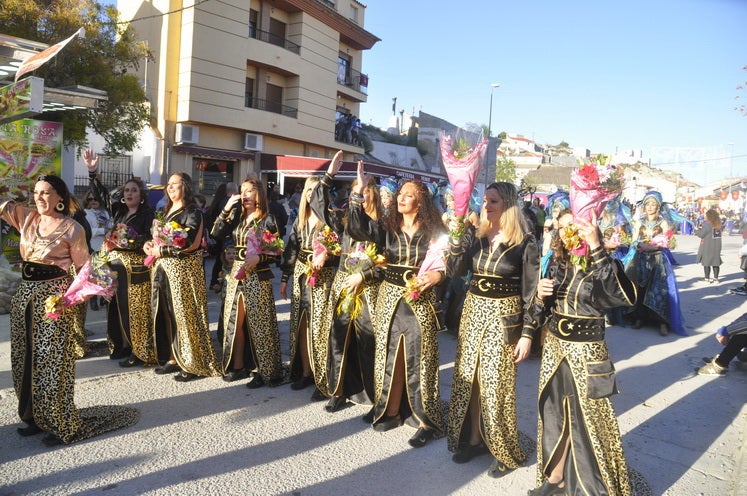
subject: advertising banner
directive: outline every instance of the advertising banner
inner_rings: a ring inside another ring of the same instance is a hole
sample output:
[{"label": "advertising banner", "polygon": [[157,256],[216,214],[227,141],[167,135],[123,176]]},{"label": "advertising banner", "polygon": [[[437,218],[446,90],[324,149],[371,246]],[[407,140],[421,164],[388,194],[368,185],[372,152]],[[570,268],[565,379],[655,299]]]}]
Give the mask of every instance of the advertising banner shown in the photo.
[{"label": "advertising banner", "polygon": [[[31,205],[33,198],[33,188],[39,176],[47,173],[61,176],[63,130],[62,123],[24,119],[0,125],[0,187],[3,197],[15,198],[22,202],[27,200]],[[3,222],[2,231],[2,252],[11,264],[19,262],[18,241],[18,233]]]},{"label": "advertising banner", "polygon": [[23,80],[0,88],[0,123],[9,122],[24,118],[29,117],[42,112],[44,92],[44,80],[36,77],[30,77]]}]

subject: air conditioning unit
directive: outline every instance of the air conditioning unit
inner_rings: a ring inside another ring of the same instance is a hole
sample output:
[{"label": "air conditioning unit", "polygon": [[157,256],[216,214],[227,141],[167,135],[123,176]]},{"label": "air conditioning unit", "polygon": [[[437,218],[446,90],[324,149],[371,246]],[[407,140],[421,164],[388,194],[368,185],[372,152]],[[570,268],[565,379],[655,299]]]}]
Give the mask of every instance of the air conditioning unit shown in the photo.
[{"label": "air conditioning unit", "polygon": [[176,125],[176,131],[175,142],[180,143],[197,144],[199,140],[199,127],[194,125],[190,125],[178,123]]},{"label": "air conditioning unit", "polygon": [[262,135],[250,133],[245,133],[244,144],[244,149],[252,151],[262,151],[263,138]]}]

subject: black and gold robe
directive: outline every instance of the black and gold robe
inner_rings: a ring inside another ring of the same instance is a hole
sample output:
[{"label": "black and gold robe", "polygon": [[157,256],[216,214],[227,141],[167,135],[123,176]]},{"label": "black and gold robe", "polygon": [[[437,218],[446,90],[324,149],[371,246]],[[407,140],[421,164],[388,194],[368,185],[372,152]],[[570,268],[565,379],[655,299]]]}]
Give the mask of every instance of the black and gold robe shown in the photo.
[{"label": "black and gold robe", "polygon": [[469,229],[460,245],[452,245],[449,260],[450,277],[462,277],[471,269],[472,275],[460,321],[449,412],[448,446],[453,452],[463,448],[470,437],[468,411],[473,387],[479,386],[481,436],[492,455],[510,469],[515,469],[526,460],[526,454],[521,451],[518,437],[516,399],[516,378],[517,368],[513,356],[514,347],[520,337],[534,338],[542,311],[533,303],[539,277],[539,250],[533,234],[526,234],[520,244],[512,246],[501,244],[493,246],[487,238],[477,238],[474,229]]}]

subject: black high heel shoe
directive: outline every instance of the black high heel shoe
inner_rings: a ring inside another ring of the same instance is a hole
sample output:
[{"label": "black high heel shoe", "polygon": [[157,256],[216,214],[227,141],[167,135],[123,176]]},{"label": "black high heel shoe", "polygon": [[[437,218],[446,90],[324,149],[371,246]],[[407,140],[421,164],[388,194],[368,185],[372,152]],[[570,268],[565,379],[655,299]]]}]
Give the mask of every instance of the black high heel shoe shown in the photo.
[{"label": "black high heel shoe", "polygon": [[544,480],[546,481],[539,487],[528,491],[528,496],[561,496],[565,495],[565,486],[561,487],[561,484],[564,484],[562,480],[557,483],[552,483],[548,480]]},{"label": "black high heel shoe", "polygon": [[339,397],[332,396],[328,402],[325,406],[325,411],[332,413],[339,411],[347,403],[347,399],[343,396]]},{"label": "black high heel shoe", "polygon": [[431,429],[427,429],[420,427],[412,437],[408,441],[411,447],[416,448],[420,448],[426,445],[429,440],[433,439],[433,432]]},{"label": "black high heel shoe", "polygon": [[27,425],[26,427],[21,427],[17,428],[17,433],[23,437],[27,437],[35,435],[42,432],[42,429],[37,426],[37,425],[32,423]]}]

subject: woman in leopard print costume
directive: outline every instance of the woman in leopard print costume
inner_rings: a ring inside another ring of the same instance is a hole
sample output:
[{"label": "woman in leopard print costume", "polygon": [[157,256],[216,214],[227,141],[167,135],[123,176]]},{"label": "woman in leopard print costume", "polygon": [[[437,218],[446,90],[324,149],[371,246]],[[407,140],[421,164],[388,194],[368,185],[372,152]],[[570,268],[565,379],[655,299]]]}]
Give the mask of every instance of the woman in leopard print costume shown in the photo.
[{"label": "woman in leopard print costume", "polygon": [[479,454],[490,452],[494,458],[488,474],[498,478],[519,467],[527,458],[520,448],[516,417],[516,380],[517,364],[528,356],[541,314],[541,307],[533,303],[540,270],[539,250],[536,240],[527,226],[518,204],[518,192],[513,184],[502,182],[489,185],[485,193],[482,218],[478,229],[468,228],[463,239],[452,239],[449,260],[450,277],[462,277],[469,269],[473,272],[460,323],[449,412],[449,449],[456,452],[452,459],[457,463],[466,463]]},{"label": "woman in leopard print costume", "polygon": [[[413,448],[420,448],[443,430],[438,375],[439,370],[438,323],[434,308],[435,296],[433,286],[443,282],[445,270],[429,270],[418,274],[429,248],[444,231],[439,212],[426,185],[418,181],[407,181],[399,189],[396,203],[379,223],[373,222],[363,209],[363,189],[370,179],[363,173],[363,163],[359,161],[357,182],[350,199],[348,226],[352,238],[376,243],[380,253],[385,254],[387,262],[376,302],[375,314],[373,319],[376,339],[375,362],[375,403],[373,421],[373,430],[384,431],[398,427],[405,421],[418,429],[408,442]],[[417,282],[419,296],[413,298],[407,286],[414,278]]]},{"label": "woman in leopard print costume", "polygon": [[[230,382],[251,376],[247,388],[256,389],[266,384],[277,385],[282,378],[279,334],[275,302],[272,287],[273,274],[269,265],[277,263],[277,254],[260,253],[247,255],[247,236],[256,229],[260,233],[269,232],[279,237],[276,219],[269,211],[265,186],[256,178],[248,178],[241,185],[240,193],[231,196],[213,225],[211,235],[216,239],[224,239],[232,233],[236,248],[236,262],[226,278],[226,295],[224,299],[223,317],[222,368],[224,382]],[[243,269],[244,277],[237,280],[237,273]],[[250,309],[249,319],[246,309]]]},{"label": "woman in leopard print costume", "polygon": [[[635,285],[625,275],[622,264],[604,251],[594,215],[591,223],[574,218],[570,210],[565,210],[558,219],[559,229],[553,240],[553,249],[556,261],[554,278],[540,279],[537,294],[551,311],[548,334],[544,343],[539,382],[538,449],[537,488],[529,491],[530,496],[572,494],[628,495],[632,492],[618,424],[609,396],[617,393],[614,370],[604,339],[606,310],[619,306],[633,306],[637,297]],[[578,247],[577,239],[585,241],[588,246],[588,255],[571,255],[567,246]]]},{"label": "woman in leopard print costume", "polygon": [[76,348],[74,323],[76,311],[74,307],[66,307],[56,320],[46,317],[45,302],[49,296],[62,296],[71,284],[70,268],[82,269],[89,256],[83,228],[70,217],[70,192],[61,178],[51,175],[41,175],[34,188],[35,210],[11,201],[0,204],[0,217],[21,232],[20,251],[22,259],[22,280],[12,300],[11,315],[11,357],[14,388],[19,401],[18,414],[28,426],[17,429],[21,436],[30,436],[45,431],[49,434],[42,440],[48,445],[73,442],[135,423],[138,417],[137,410],[125,407],[94,407],[78,410],[74,403],[74,391]]},{"label": "woman in leopard print costume", "polygon": [[169,178],[167,186],[167,199],[163,221],[177,224],[188,231],[183,246],[159,246],[152,240],[145,243],[143,249],[146,254],[156,259],[151,270],[152,292],[152,321],[156,356],[161,366],[155,369],[156,374],[169,374],[177,372],[173,379],[180,382],[187,382],[199,376],[220,376],[220,372],[208,326],[206,284],[201,252],[204,224],[203,215],[194,200],[191,178],[185,173],[175,173]]},{"label": "woman in leopard print costume", "polygon": [[[122,359],[118,364],[123,367],[131,367],[139,365],[155,365],[156,361],[152,331],[150,270],[144,263],[143,244],[152,238],[151,229],[155,214],[148,201],[146,185],[140,180],[134,178],[127,181],[121,189],[112,199],[110,207],[114,227],[124,223],[132,235],[125,239],[126,243],[110,244],[106,238],[103,247],[107,252],[111,269],[117,273],[118,282],[116,296],[110,302],[107,309],[107,332],[111,359]],[[92,150],[88,149],[83,154],[83,158],[89,171],[89,180],[95,196],[102,205],[110,197],[108,189],[102,184],[97,173],[98,159]]]}]

